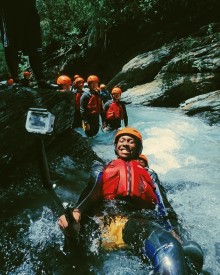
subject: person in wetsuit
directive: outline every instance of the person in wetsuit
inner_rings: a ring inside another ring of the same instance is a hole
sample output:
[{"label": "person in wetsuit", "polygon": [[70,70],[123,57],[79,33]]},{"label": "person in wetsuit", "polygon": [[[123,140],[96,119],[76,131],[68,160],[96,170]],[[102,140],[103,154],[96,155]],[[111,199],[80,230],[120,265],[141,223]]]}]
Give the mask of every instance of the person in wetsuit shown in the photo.
[{"label": "person in wetsuit", "polygon": [[83,128],[85,132],[85,133],[88,137],[92,137],[96,135],[98,133],[99,129],[99,120],[100,116],[103,124],[104,119],[103,112],[102,100],[101,99],[98,85],[99,81],[98,77],[94,75],[90,75],[87,79],[87,81],[89,89],[85,91],[82,95],[80,99],[80,112],[82,120]]},{"label": "person in wetsuit", "polygon": [[124,122],[124,126],[127,126],[128,124],[128,117],[126,107],[124,102],[120,100],[121,98],[122,91],[121,88],[117,87],[114,87],[111,92],[112,98],[111,100],[107,101],[104,105],[103,110],[104,108],[105,120],[106,126],[105,130],[108,131],[114,130],[119,128],[121,127],[121,123],[122,121]]},{"label": "person in wetsuit", "polygon": [[[167,220],[163,218],[164,226],[160,225],[154,221],[152,221],[151,214],[156,211],[158,202],[158,194],[156,194],[156,189],[147,170],[140,165],[137,160],[142,151],[142,136],[135,128],[127,127],[120,130],[116,133],[114,142],[117,159],[113,160],[104,168],[100,166],[91,175],[88,185],[80,196],[78,201],[75,206],[69,206],[69,216],[64,214],[59,219],[58,224],[63,231],[67,238],[71,237],[70,218],[74,221],[74,225],[75,231],[80,230],[80,223],[83,228],[83,219],[89,213],[98,213],[100,205],[110,203],[111,206],[114,202],[118,203],[119,208],[113,207],[116,215],[123,216],[126,212],[127,218],[123,226],[122,231],[123,241],[135,251],[141,251],[144,256],[149,259],[155,271],[161,274],[170,274],[181,275],[190,274],[189,267],[193,261],[193,269],[200,272],[203,262],[203,257],[201,249],[197,244],[191,246],[187,245],[188,251],[184,250],[179,238],[172,234],[172,227],[169,222],[166,228]],[[143,210],[150,213],[146,216],[143,215]],[[189,265],[185,258],[187,254],[190,263]],[[109,212],[108,215],[114,214]]]}]

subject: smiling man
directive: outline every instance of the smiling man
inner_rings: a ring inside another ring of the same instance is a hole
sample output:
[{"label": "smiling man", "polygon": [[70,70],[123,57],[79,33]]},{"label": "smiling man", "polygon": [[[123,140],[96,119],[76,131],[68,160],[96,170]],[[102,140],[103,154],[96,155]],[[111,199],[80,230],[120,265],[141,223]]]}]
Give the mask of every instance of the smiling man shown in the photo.
[{"label": "smiling man", "polygon": [[[63,231],[67,239],[77,231],[82,239],[86,239],[85,228],[92,221],[91,216],[96,217],[94,221],[101,220],[100,230],[93,230],[98,227],[96,222],[92,227],[93,231],[88,234],[90,242],[92,236],[99,235],[98,243],[110,243],[115,242],[115,245],[128,245],[137,252],[143,251],[143,255],[150,260],[155,270],[159,274],[168,274],[183,275],[188,274],[188,268],[185,262],[186,253],[183,249],[180,240],[172,234],[172,227],[169,222],[169,230],[165,224],[169,221],[159,217],[161,224],[155,216],[157,210],[158,198],[156,194],[154,185],[147,170],[142,167],[137,160],[142,151],[142,137],[139,131],[134,128],[127,127],[118,131],[115,136],[114,142],[117,159],[113,160],[104,168],[96,165],[95,169],[91,174],[89,183],[86,188],[82,193],[76,205],[69,207],[69,215],[62,215],[59,219],[58,224]],[[189,247],[190,256],[196,254],[199,260],[197,270],[201,270],[203,259],[202,251],[198,245],[193,246],[193,252],[191,243]],[[85,222],[88,213],[90,218]],[[105,205],[104,210],[99,208]],[[68,247],[63,248],[68,252]],[[72,220],[74,223],[67,223]],[[71,225],[73,225],[72,230],[71,234]],[[86,241],[87,246],[89,241]]]},{"label": "smiling man", "polygon": [[[142,151],[142,137],[139,131],[138,132],[135,128],[127,127],[120,130],[116,133],[114,142],[115,148],[115,153],[118,158],[110,162],[102,171],[96,172],[96,176],[92,175],[88,185],[81,195],[75,208],[73,209],[72,214],[73,218],[78,222],[80,221],[81,217],[90,207],[94,203],[100,200],[124,200],[132,202],[135,206],[139,205],[141,208],[154,209],[157,204],[157,197],[155,193],[155,188],[149,175],[145,169],[139,165],[139,164],[136,160]],[[61,228],[65,229],[68,225],[64,214],[60,218],[58,222]]]}]

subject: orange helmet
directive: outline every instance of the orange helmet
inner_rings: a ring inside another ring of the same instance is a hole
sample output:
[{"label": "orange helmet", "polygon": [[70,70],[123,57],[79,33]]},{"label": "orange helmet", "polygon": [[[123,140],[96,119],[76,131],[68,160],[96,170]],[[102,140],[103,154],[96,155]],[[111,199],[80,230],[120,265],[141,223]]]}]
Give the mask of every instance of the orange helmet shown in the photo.
[{"label": "orange helmet", "polygon": [[141,133],[136,129],[132,127],[126,127],[119,130],[117,131],[114,140],[114,144],[116,145],[120,137],[124,135],[128,135],[134,137],[136,141],[137,149],[137,157],[141,154],[143,147],[142,142],[143,142]]},{"label": "orange helmet", "polygon": [[30,76],[31,74],[32,73],[28,71],[24,71],[23,74],[23,76]]},{"label": "orange helmet", "polygon": [[85,82],[83,78],[81,77],[79,77],[75,79],[74,82],[75,86],[78,82],[83,82],[84,83]]},{"label": "orange helmet", "polygon": [[106,85],[105,84],[101,84],[100,87],[101,89],[105,89],[106,87]]},{"label": "orange helmet", "polygon": [[148,166],[148,159],[144,154],[140,154],[138,158],[139,159],[141,159],[145,161],[146,166]]},{"label": "orange helmet", "polygon": [[78,74],[74,75],[73,79],[75,80],[75,79],[80,77],[80,75],[76,75]]},{"label": "orange helmet", "polygon": [[117,87],[114,87],[111,92],[113,95],[113,93],[116,94],[121,94],[122,92],[121,88]]},{"label": "orange helmet", "polygon": [[98,77],[94,75],[90,75],[87,79],[87,83],[92,82],[99,82],[99,78]]},{"label": "orange helmet", "polygon": [[71,85],[71,80],[68,76],[64,75],[62,75],[58,77],[57,80],[57,84],[59,85],[66,84],[67,85]]},{"label": "orange helmet", "polygon": [[7,80],[7,84],[10,85],[12,85],[14,82],[15,81],[11,78]]}]

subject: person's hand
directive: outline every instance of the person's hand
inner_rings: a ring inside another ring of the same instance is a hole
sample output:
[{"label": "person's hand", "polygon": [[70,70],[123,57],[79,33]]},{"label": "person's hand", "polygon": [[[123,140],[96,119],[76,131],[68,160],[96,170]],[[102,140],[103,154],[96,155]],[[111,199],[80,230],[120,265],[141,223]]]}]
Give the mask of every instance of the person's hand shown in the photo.
[{"label": "person's hand", "polygon": [[79,233],[80,228],[80,224],[81,214],[79,210],[77,209],[75,209],[69,214],[73,216],[72,217],[67,215],[63,215],[59,217],[58,222],[58,224],[61,230],[63,230],[65,235],[69,237],[72,237]]},{"label": "person's hand", "polygon": [[63,216],[60,216],[58,220],[58,224],[61,229],[64,229],[68,227],[68,223],[65,215],[61,215]]},{"label": "person's hand", "polygon": [[104,122],[103,121],[102,126],[103,129],[106,128],[106,122]]}]

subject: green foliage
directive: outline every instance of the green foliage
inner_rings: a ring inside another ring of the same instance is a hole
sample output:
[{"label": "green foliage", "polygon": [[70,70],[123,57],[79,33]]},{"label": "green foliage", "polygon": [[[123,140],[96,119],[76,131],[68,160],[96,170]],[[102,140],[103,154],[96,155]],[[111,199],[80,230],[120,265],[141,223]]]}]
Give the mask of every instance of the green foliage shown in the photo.
[{"label": "green foliage", "polygon": [[186,51],[193,48],[193,47],[197,47],[198,45],[198,41],[194,38],[191,36],[190,36],[186,38],[183,46],[183,49]]},{"label": "green foliage", "polygon": [[1,70],[0,78],[5,78],[7,75],[7,67],[5,61],[4,51],[1,42],[0,44],[0,72]]},{"label": "green foliage", "polygon": [[[112,56],[118,56],[126,50],[144,42],[145,44],[148,39],[153,43],[152,39],[167,42],[161,39],[161,34],[171,32],[180,33],[181,29],[186,30],[199,27],[203,25],[209,25],[207,33],[212,34],[213,30],[211,23],[219,21],[220,0],[138,0],[134,1],[120,0],[61,0],[57,1],[51,0],[37,0],[37,6],[41,19],[41,27],[42,31],[44,48],[47,56],[46,60],[52,61],[57,64],[58,58],[60,67],[69,59],[81,58],[87,56],[107,52],[106,56],[111,60]],[[4,61],[4,56],[0,48],[0,68],[3,73],[6,67]],[[191,47],[194,43],[193,38],[188,40],[188,47]],[[22,66],[27,68],[28,64],[24,61]],[[170,37],[175,40],[173,33]]]},{"label": "green foliage", "polygon": [[[49,0],[38,0],[38,9],[40,14],[44,45],[46,47],[52,47],[52,51],[58,49],[58,56],[62,56],[66,52],[73,52],[80,56],[84,56],[87,50],[98,48],[106,49],[110,43],[111,35],[116,31],[122,31],[121,36],[123,40],[126,36],[127,41],[133,41],[139,37],[142,33],[147,34],[161,31],[165,26],[178,29],[182,20],[182,28],[184,28],[186,23],[188,24],[186,28],[198,23],[199,20],[208,20],[208,18],[214,16],[217,12],[219,4],[219,0],[141,0],[134,1],[120,0],[61,0],[57,1]],[[124,42],[119,40],[117,45]],[[128,32],[132,29],[132,33]]]}]

